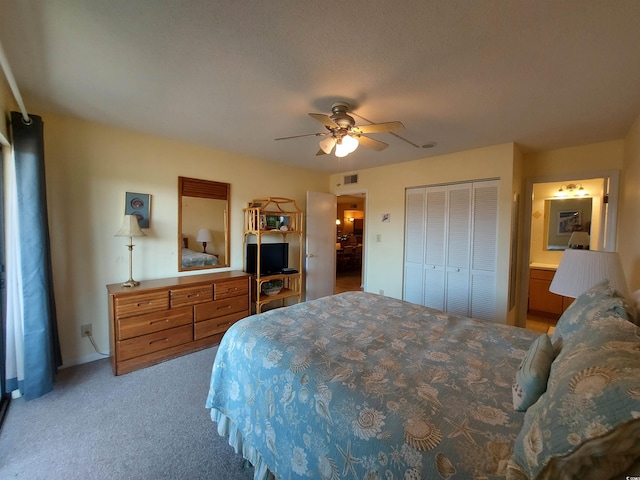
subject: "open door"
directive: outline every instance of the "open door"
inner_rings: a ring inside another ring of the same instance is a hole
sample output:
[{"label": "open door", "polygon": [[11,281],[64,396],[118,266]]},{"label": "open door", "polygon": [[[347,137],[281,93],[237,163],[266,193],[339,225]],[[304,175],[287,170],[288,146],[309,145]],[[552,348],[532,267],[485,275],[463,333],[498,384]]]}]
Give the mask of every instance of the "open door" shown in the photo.
[{"label": "open door", "polygon": [[307,301],[331,295],[334,293],[336,272],[335,254],[336,234],[336,225],[335,221],[336,211],[336,196],[332,194],[315,192],[307,192],[306,233],[306,260],[305,264],[306,276],[306,294],[305,298]]}]

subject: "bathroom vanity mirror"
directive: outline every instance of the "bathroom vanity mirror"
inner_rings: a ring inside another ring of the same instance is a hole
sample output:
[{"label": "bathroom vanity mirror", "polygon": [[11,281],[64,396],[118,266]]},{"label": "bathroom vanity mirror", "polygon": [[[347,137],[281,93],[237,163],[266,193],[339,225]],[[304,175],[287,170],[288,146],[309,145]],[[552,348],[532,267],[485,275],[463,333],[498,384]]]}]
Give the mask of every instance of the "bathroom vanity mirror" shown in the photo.
[{"label": "bathroom vanity mirror", "polygon": [[572,233],[575,231],[591,232],[592,212],[592,197],[584,198],[562,198],[545,200],[545,210],[547,234],[546,250],[564,250],[568,248],[568,243]]},{"label": "bathroom vanity mirror", "polygon": [[178,177],[178,204],[179,208],[178,217],[178,271],[186,271],[229,267],[229,235],[228,231],[229,213],[230,184],[213,181],[182,177]]}]

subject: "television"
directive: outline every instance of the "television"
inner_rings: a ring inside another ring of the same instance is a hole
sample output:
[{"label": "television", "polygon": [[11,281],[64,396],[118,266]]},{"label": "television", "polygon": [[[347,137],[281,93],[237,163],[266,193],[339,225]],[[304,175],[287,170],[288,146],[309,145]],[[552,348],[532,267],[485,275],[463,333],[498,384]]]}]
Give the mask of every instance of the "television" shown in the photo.
[{"label": "television", "polygon": [[[262,243],[260,246],[260,276],[272,275],[281,273],[283,269],[288,267],[288,243]],[[257,244],[247,244],[246,261],[246,272],[255,275],[257,274]]]}]

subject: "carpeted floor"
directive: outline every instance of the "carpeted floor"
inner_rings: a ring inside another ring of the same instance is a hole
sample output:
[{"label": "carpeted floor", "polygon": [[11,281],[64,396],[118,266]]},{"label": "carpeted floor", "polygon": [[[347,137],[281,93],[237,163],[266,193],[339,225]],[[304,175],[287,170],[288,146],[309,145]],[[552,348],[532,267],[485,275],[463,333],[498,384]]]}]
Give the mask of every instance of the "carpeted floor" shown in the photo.
[{"label": "carpeted floor", "polygon": [[81,479],[204,479],[247,480],[253,478],[253,468],[245,469],[243,459],[235,454],[225,438],[219,436],[205,406],[211,368],[216,352],[215,347],[118,377],[113,376],[108,358],[62,370],[58,374],[54,391],[38,399],[26,403],[23,398],[12,401],[0,435],[0,478],[64,480]]}]

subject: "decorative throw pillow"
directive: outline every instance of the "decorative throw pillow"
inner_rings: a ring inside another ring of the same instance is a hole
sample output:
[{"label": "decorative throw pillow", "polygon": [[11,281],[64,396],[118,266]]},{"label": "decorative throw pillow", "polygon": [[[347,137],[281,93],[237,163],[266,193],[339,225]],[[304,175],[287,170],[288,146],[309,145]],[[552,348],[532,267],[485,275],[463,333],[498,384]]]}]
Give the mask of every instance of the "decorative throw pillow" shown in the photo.
[{"label": "decorative throw pillow", "polygon": [[640,457],[640,335],[636,326],[613,309],[587,321],[585,327],[573,335],[553,362],[546,391],[525,413],[523,428],[516,439],[507,474],[508,480],[533,479],[543,480],[559,479],[613,479],[626,470]]},{"label": "decorative throw pillow", "polygon": [[512,387],[513,399],[513,406],[516,411],[525,411],[546,391],[548,378],[550,370],[554,357],[553,347],[547,334],[543,334],[533,342],[515,375],[515,381]]},{"label": "decorative throw pillow", "polygon": [[576,333],[585,327],[586,322],[607,315],[611,312],[614,312],[630,322],[637,323],[636,312],[635,308],[628,303],[621,294],[614,289],[607,280],[603,280],[577,298],[562,315],[558,321],[551,339],[556,356],[561,349],[563,345]]}]

